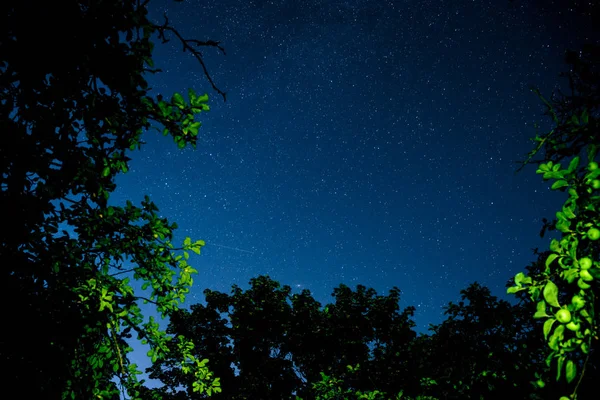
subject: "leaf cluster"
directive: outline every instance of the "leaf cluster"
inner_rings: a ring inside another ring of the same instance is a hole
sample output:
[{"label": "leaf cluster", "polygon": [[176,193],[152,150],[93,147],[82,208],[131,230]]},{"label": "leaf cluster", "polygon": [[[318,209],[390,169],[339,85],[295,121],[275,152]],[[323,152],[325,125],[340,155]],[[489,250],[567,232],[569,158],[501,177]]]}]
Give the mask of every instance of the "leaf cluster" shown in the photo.
[{"label": "leaf cluster", "polygon": [[[138,377],[140,372],[129,356],[132,340],[143,340],[150,348],[148,355],[153,362],[164,357],[171,344],[184,370],[193,376],[196,390],[208,392],[221,390],[205,363],[192,355],[189,341],[167,335],[155,320],[144,317],[140,307],[143,302],[153,305],[158,316],[167,317],[177,310],[189,290],[195,270],[187,264],[189,250],[198,254],[205,242],[186,240],[180,248],[171,243],[176,225],[157,215],[158,208],[146,197],[138,207],[129,201],[121,206],[110,202],[117,175],[129,171],[129,152],[141,148],[143,135],[154,129],[171,136],[179,148],[196,145],[199,126],[196,115],[208,110],[208,96],[189,91],[189,101],[177,93],[168,100],[150,94],[146,74],[159,72],[152,63],[153,36],[175,33],[186,43],[172,26],[154,24],[148,20],[147,1],[67,1],[60,4],[41,3],[32,8],[29,3],[9,1],[0,4],[0,157],[0,208],[3,224],[0,240],[2,266],[0,300],[7,310],[6,320],[15,322],[4,332],[0,353],[6,382],[24,389],[29,398],[113,399],[123,395],[138,399],[147,393]],[[136,290],[133,281],[141,281],[142,291]]]}]

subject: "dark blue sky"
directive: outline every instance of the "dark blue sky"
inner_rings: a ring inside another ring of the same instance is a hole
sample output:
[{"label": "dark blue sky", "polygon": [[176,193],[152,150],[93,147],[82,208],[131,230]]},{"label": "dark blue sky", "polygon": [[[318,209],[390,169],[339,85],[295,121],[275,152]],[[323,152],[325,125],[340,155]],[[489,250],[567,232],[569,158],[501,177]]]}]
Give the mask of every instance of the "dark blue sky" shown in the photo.
[{"label": "dark blue sky", "polygon": [[442,306],[459,299],[459,291],[475,280],[490,288],[493,294],[505,298],[505,282],[533,260],[532,247],[546,248],[549,238],[540,239],[541,217],[552,217],[565,198],[561,193],[553,193],[531,166],[515,176],[518,161],[531,149],[535,121],[549,127],[539,100],[527,89],[534,84],[548,95],[559,81],[565,48],[579,48],[583,39],[592,35],[584,17],[549,6],[543,11],[537,1],[387,1],[378,0],[184,1],[151,1],[151,18],[161,24],[164,10],[172,23],[186,38],[220,40],[228,55],[207,47],[202,53],[215,83],[229,95],[226,103],[211,89],[195,59],[174,40],[155,49],[156,66],[166,71],[149,79],[155,91],[167,95],[190,88],[210,95],[212,111],[203,115],[198,149],[179,151],[171,139],[149,131],[143,151],[132,153],[131,172],[120,177],[113,201],[140,200],[148,193],[164,215],[179,225],[177,241],[187,236],[208,242],[201,256],[193,256],[191,263],[199,270],[189,302],[202,301],[205,287],[228,292],[233,283],[247,288],[249,279],[263,273],[293,287],[310,289],[318,300],[328,303],[332,289],[342,282],[352,287],[360,283],[384,293],[395,285],[403,291],[401,307],[416,305],[417,330],[424,332],[429,324],[443,321]]}]

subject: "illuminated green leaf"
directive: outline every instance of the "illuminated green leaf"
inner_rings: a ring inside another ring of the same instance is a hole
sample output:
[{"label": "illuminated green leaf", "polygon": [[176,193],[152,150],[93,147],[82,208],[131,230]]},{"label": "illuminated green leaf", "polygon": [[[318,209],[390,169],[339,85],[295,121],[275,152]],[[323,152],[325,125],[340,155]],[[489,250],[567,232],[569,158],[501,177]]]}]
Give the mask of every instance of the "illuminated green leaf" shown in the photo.
[{"label": "illuminated green leaf", "polygon": [[536,319],[547,317],[549,317],[547,313],[546,312],[546,304],[543,300],[537,303],[537,310],[533,318]]},{"label": "illuminated green leaf", "polygon": [[543,331],[545,340],[547,340],[553,325],[556,321],[556,319],[552,318],[547,320],[546,320],[543,326]]},{"label": "illuminated green leaf", "polygon": [[576,365],[572,360],[568,360],[566,366],[565,370],[566,378],[567,382],[570,383],[573,381],[576,376],[576,374],[577,370]]},{"label": "illuminated green leaf", "polygon": [[568,186],[568,182],[565,180],[558,180],[552,185],[551,189],[554,190],[567,186]]},{"label": "illuminated green leaf", "polygon": [[178,108],[183,109],[185,106],[185,101],[183,97],[180,93],[174,93],[172,100],[172,101]]},{"label": "illuminated green leaf", "polygon": [[558,302],[558,287],[553,282],[549,280],[545,286],[543,291],[543,295],[547,303],[554,307],[555,307],[559,308],[560,306]]},{"label": "illuminated green leaf", "polygon": [[545,265],[547,267],[549,267],[552,263],[558,256],[559,255],[555,253],[551,253],[546,260]]},{"label": "illuminated green leaf", "polygon": [[578,166],[580,161],[580,157],[578,156],[577,156],[573,158],[570,163],[567,170],[570,173],[576,170]]}]

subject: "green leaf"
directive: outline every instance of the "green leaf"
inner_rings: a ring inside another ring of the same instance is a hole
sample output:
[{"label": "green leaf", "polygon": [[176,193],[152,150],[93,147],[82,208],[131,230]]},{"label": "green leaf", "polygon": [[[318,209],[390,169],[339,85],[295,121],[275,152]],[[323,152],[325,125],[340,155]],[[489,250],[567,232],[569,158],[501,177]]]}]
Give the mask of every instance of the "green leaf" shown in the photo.
[{"label": "green leaf", "polygon": [[571,119],[571,123],[575,125],[579,125],[579,119],[577,115],[572,115]]},{"label": "green leaf", "polygon": [[594,161],[595,158],[597,153],[598,148],[597,145],[593,144],[591,144],[587,149],[588,162],[590,162]]},{"label": "green leaf", "polygon": [[572,219],[576,217],[575,213],[574,215],[574,210],[576,206],[574,202],[570,202],[570,203],[564,205],[562,209],[563,214],[569,219]]},{"label": "green leaf", "polygon": [[162,116],[166,118],[167,117],[172,113],[172,109],[169,105],[169,104],[162,100],[158,102],[158,106],[162,114]]},{"label": "green leaf", "polygon": [[545,340],[547,340],[549,334],[551,330],[553,325],[556,321],[555,317],[550,319],[546,320],[543,326],[543,331]]},{"label": "green leaf", "polygon": [[568,283],[572,283],[578,278],[579,274],[578,270],[576,269],[570,269],[563,271],[563,276],[567,281]]},{"label": "green leaf", "polygon": [[574,379],[576,375],[576,371],[577,371],[576,365],[572,360],[568,360],[566,366],[566,378],[568,383],[571,383]]},{"label": "green leaf", "polygon": [[183,97],[180,93],[174,93],[172,100],[172,101],[178,108],[183,109],[185,106],[185,101]]},{"label": "green leaf", "polygon": [[209,98],[208,94],[203,94],[205,95],[199,96],[197,97],[195,101],[195,102],[190,103],[195,107],[201,107],[203,104],[204,103],[208,102]]},{"label": "green leaf", "polygon": [[569,186],[568,182],[565,180],[558,180],[552,185],[551,189],[554,190],[567,186]]},{"label": "green leaf", "polygon": [[188,97],[190,98],[190,102],[193,106],[196,100],[197,96],[194,90],[190,88],[189,90],[188,88]]},{"label": "green leaf", "polygon": [[579,156],[575,156],[571,161],[567,169],[569,173],[571,173],[576,170],[576,169],[578,166],[580,161],[580,157]]},{"label": "green leaf", "polygon": [[552,251],[560,254],[562,249],[560,245],[558,240],[554,239],[553,239],[550,244],[550,250]]},{"label": "green leaf", "polygon": [[105,166],[102,172],[102,176],[105,177],[109,176],[110,174],[110,167],[106,166],[106,168]]},{"label": "green leaf", "polygon": [[184,246],[187,247],[191,246],[191,239],[190,237],[186,237],[184,240]]},{"label": "green leaf", "polygon": [[561,374],[564,362],[566,358],[565,356],[560,356],[559,358],[558,356],[557,368],[557,372],[556,381],[559,381]]},{"label": "green leaf", "polygon": [[515,275],[515,284],[520,287],[523,284],[531,284],[532,282],[532,278],[528,276],[526,277],[524,273],[522,272],[520,272]]},{"label": "green leaf", "polygon": [[543,172],[547,172],[551,170],[551,162],[547,163],[549,164],[543,164],[543,163],[539,165],[539,169],[538,170]]},{"label": "green leaf", "polygon": [[564,233],[566,233],[570,231],[570,222],[567,220],[562,220],[556,223],[556,229],[561,232]]},{"label": "green leaf", "polygon": [[558,302],[558,287],[553,282],[549,280],[545,286],[543,291],[543,295],[547,303],[554,307],[559,308],[560,308],[560,306]]},{"label": "green leaf", "polygon": [[584,124],[588,124],[589,120],[589,113],[587,108],[582,112],[581,119],[582,123]]},{"label": "green leaf", "polygon": [[558,254],[554,253],[552,254],[550,254],[546,260],[545,265],[548,269],[552,263],[558,256]]},{"label": "green leaf", "polygon": [[543,299],[541,301],[537,303],[537,310],[533,317],[534,319],[538,319],[546,317],[550,317],[549,316],[546,312],[546,304]]},{"label": "green leaf", "polygon": [[556,164],[552,167],[552,171],[555,172],[559,171],[561,169],[561,165],[562,164],[558,163]]},{"label": "green leaf", "polygon": [[199,122],[192,122],[189,127],[189,131],[192,135],[193,136],[197,136],[199,131],[200,126],[201,128],[201,123]]}]

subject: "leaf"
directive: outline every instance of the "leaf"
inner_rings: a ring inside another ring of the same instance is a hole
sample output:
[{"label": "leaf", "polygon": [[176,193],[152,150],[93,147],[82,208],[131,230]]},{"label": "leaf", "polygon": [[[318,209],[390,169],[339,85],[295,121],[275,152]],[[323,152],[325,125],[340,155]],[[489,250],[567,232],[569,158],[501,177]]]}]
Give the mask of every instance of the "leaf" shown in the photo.
[{"label": "leaf", "polygon": [[191,246],[191,239],[190,237],[186,237],[184,240],[184,246],[187,247]]},{"label": "leaf", "polygon": [[562,164],[558,163],[556,164],[552,167],[552,171],[555,172],[559,171],[561,169],[561,165]]},{"label": "leaf", "polygon": [[516,274],[514,280],[516,285],[521,285],[524,278],[525,278],[525,274],[522,272],[520,272]]},{"label": "leaf", "polygon": [[170,106],[166,102],[161,100],[161,101],[158,102],[158,106],[162,114],[162,116],[166,118],[167,117],[172,113],[172,110]]},{"label": "leaf", "polygon": [[593,144],[592,144],[587,148],[587,152],[588,162],[590,162],[594,161],[595,158],[597,153],[598,148],[597,145]]},{"label": "leaf", "polygon": [[569,185],[566,180],[558,180],[552,185],[551,189],[554,190],[567,186],[569,186]]},{"label": "leaf", "polygon": [[588,124],[589,120],[589,113],[587,107],[582,113],[581,118],[581,122],[582,120],[583,124]]},{"label": "leaf", "polygon": [[546,312],[546,304],[542,299],[541,301],[537,303],[537,310],[533,318],[536,319],[547,317],[549,317],[547,313]]},{"label": "leaf", "polygon": [[567,169],[569,173],[571,173],[576,170],[576,169],[578,166],[580,161],[580,157],[579,156],[575,156],[571,161]]},{"label": "leaf", "polygon": [[105,177],[109,176],[110,174],[110,167],[106,166],[106,168],[105,166],[102,172],[102,176]]},{"label": "leaf", "polygon": [[566,366],[566,378],[568,383],[571,383],[574,379],[576,375],[576,371],[577,371],[576,365],[572,360],[568,360]]},{"label": "leaf", "polygon": [[556,319],[554,318],[553,318],[546,320],[543,326],[543,331],[545,340],[547,340],[548,336],[549,335],[553,325],[556,321]]},{"label": "leaf", "polygon": [[199,131],[200,126],[201,128],[201,123],[199,122],[192,122],[189,127],[189,131],[192,135],[193,136],[197,136]]},{"label": "leaf", "polygon": [[564,362],[566,357],[565,356],[562,356],[558,357],[556,382],[557,381],[559,381],[561,374]]},{"label": "leaf", "polygon": [[571,119],[571,123],[575,125],[579,125],[579,119],[577,115],[572,115]]},{"label": "leaf", "polygon": [[562,220],[558,222],[557,221],[556,228],[557,230],[563,233],[566,233],[570,231],[569,226],[570,228],[570,222],[566,220]]},{"label": "leaf", "polygon": [[190,99],[190,104],[194,105],[194,103],[196,100],[197,96],[194,90],[190,88],[189,90],[188,88],[188,96]]},{"label": "leaf", "polygon": [[575,204],[572,202],[568,203],[570,204],[565,204],[562,209],[563,214],[569,219],[572,219],[576,217],[575,213],[574,215]]},{"label": "leaf", "polygon": [[204,103],[208,102],[209,98],[208,94],[203,94],[205,95],[199,96],[197,97],[196,102],[191,105],[195,106],[200,106]]},{"label": "leaf", "polygon": [[543,172],[541,173],[547,172],[551,170],[551,162],[547,164],[540,164],[539,167],[538,171]]},{"label": "leaf", "polygon": [[178,108],[183,109],[185,106],[185,101],[183,97],[180,93],[174,93],[172,100],[172,101]]},{"label": "leaf", "polygon": [[568,283],[572,283],[578,278],[579,274],[578,270],[576,269],[570,269],[563,271],[563,276],[567,281]]},{"label": "leaf", "polygon": [[559,308],[560,308],[560,306],[558,302],[558,288],[550,279],[547,284],[545,286],[543,291],[543,295],[547,303],[554,307]]},{"label": "leaf", "polygon": [[546,260],[545,265],[548,269],[552,263],[558,256],[558,254],[554,253],[552,254],[550,254]]}]

